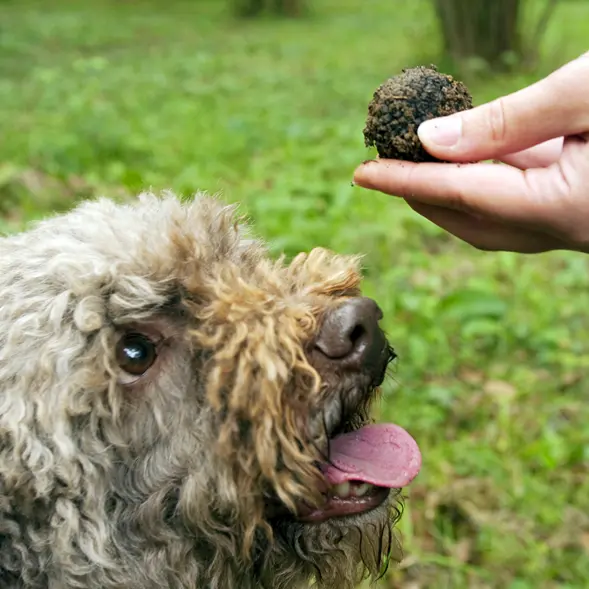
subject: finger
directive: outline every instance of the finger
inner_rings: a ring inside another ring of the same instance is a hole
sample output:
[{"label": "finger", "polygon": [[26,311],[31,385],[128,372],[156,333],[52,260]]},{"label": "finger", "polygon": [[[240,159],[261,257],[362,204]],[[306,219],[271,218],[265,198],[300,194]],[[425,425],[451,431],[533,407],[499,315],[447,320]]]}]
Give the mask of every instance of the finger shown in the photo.
[{"label": "finger", "polygon": [[559,160],[562,154],[563,144],[563,138],[559,137],[525,150],[503,156],[498,160],[500,161],[523,170],[523,169],[547,167]]},{"label": "finger", "polygon": [[356,169],[354,179],[356,185],[427,204],[480,215],[493,219],[527,225],[552,226],[560,202],[568,195],[569,183],[562,181],[562,174],[551,168],[542,168],[522,171],[510,166],[498,166],[490,163],[464,164],[413,163],[395,160],[368,161]]},{"label": "finger", "polygon": [[466,111],[422,123],[418,130],[419,137],[426,149],[439,159],[458,162],[500,159],[503,155],[524,150],[554,138],[582,133],[589,130],[589,53],[582,57],[567,64],[540,81],[514,93]]},{"label": "finger", "polygon": [[489,251],[508,251],[522,253],[539,253],[562,248],[562,243],[554,237],[516,227],[511,227],[488,220],[474,217],[465,213],[433,206],[406,199],[407,203],[413,210],[439,227],[478,249]]}]

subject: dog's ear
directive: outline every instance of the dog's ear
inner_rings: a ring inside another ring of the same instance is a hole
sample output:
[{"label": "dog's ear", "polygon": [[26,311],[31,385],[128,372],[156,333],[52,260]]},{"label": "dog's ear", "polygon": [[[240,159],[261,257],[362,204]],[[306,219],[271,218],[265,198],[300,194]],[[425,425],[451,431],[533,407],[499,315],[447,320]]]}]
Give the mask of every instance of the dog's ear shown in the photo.
[{"label": "dog's ear", "polygon": [[108,377],[103,364],[100,380],[96,378],[96,366],[88,366],[89,359],[104,357],[104,348],[96,333],[104,324],[104,306],[101,300],[91,296],[78,300],[49,268],[51,255],[43,260],[36,249],[37,260],[27,249],[28,240],[35,240],[35,234],[24,234],[2,243],[2,253],[7,256],[0,265],[0,399],[0,449],[1,457],[0,466],[21,482],[28,481],[34,485],[36,494],[42,496],[57,483],[57,471],[62,480],[59,484],[77,484],[77,480],[84,477],[81,454],[76,444],[75,429],[84,418],[89,415],[94,404],[108,402],[96,393],[107,388]]},{"label": "dog's ear", "polygon": [[[2,243],[2,253],[10,255],[0,266],[0,420],[0,513],[0,523],[9,546],[18,544],[24,520],[36,531],[51,518],[51,541],[56,547],[55,553],[66,560],[53,562],[53,566],[62,571],[81,571],[91,562],[109,562],[104,523],[108,521],[104,503],[110,478],[111,449],[101,441],[97,415],[108,415],[114,396],[109,394],[106,360],[97,368],[95,359],[106,358],[106,350],[100,334],[104,323],[103,304],[89,296],[78,301],[64,285],[47,271],[47,262],[27,258],[27,239],[35,240],[34,236],[19,236],[12,247]],[[18,554],[18,559],[26,559],[23,547]],[[4,587],[4,579],[0,574],[0,586]]]}]

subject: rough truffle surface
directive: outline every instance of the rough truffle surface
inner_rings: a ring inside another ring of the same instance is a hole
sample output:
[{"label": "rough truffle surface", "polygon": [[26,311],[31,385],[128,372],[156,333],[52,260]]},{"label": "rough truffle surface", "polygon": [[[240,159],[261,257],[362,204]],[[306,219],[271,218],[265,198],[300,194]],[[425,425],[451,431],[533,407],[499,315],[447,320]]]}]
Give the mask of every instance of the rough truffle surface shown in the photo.
[{"label": "rough truffle surface", "polygon": [[472,108],[472,99],[466,86],[449,75],[439,73],[435,65],[403,69],[402,73],[389,79],[377,88],[369,105],[364,135],[366,147],[376,146],[379,158],[396,159],[418,162],[438,161],[424,149],[417,135],[418,126],[425,120],[447,115]]}]

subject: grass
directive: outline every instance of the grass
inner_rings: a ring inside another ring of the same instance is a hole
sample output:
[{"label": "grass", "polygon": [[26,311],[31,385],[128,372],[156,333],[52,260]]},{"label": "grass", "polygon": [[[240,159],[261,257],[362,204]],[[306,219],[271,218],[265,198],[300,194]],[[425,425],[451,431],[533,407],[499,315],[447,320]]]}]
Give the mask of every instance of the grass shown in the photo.
[{"label": "grass", "polygon": [[[383,586],[407,589],[481,587],[522,589],[586,587],[589,576],[589,408],[585,378],[589,364],[589,258],[577,254],[557,253],[531,257],[478,252],[429,225],[395,199],[350,186],[353,167],[373,154],[364,149],[362,131],[366,107],[375,86],[402,67],[436,60],[439,43],[430,6],[425,0],[340,0],[317,0],[312,17],[299,21],[265,19],[241,23],[230,18],[222,1],[2,1],[0,9],[0,228],[9,232],[50,211],[66,209],[85,196],[171,188],[186,195],[200,188],[239,201],[278,254],[319,246],[366,254],[367,294],[377,297],[386,314],[386,328],[400,356],[393,384],[388,389],[379,414],[406,426],[419,441],[425,458],[422,473],[408,491],[407,512],[400,526],[406,557],[400,569],[391,569]],[[541,67],[533,73],[467,80],[478,103],[523,86],[587,49],[589,3],[561,1],[544,41]]]}]

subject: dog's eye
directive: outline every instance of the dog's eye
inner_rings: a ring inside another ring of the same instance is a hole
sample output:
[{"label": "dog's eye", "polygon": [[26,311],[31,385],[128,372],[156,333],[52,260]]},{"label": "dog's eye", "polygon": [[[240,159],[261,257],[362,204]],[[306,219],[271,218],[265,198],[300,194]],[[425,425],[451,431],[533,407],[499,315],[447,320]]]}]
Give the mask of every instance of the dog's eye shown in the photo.
[{"label": "dog's eye", "polygon": [[125,372],[134,376],[140,376],[146,372],[154,363],[157,355],[155,344],[145,335],[134,333],[126,335],[119,340],[116,351],[116,358],[119,365]]}]

